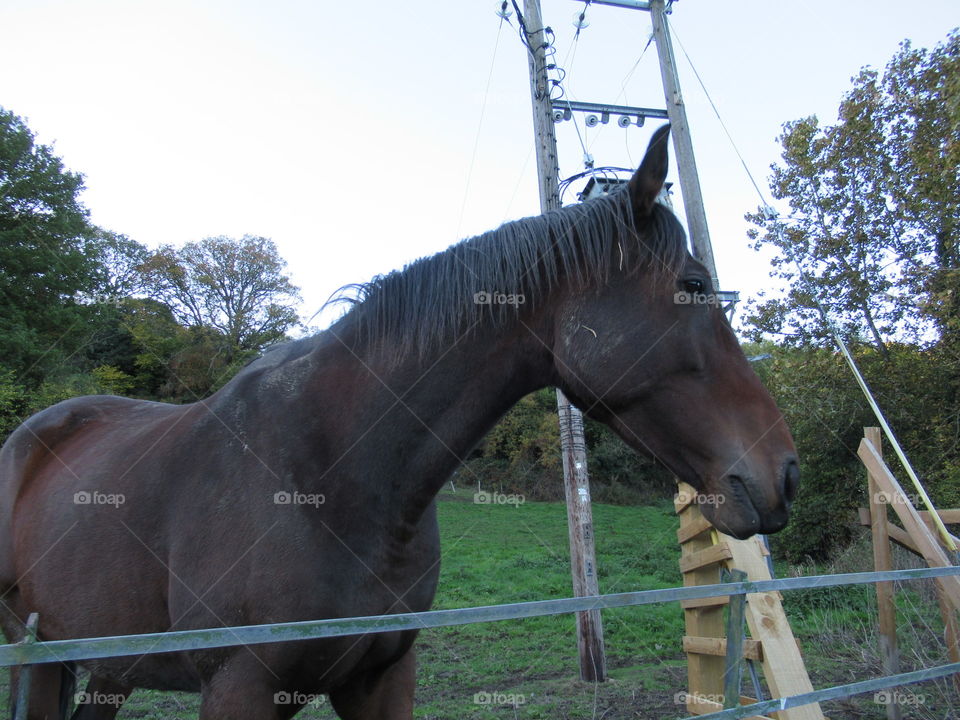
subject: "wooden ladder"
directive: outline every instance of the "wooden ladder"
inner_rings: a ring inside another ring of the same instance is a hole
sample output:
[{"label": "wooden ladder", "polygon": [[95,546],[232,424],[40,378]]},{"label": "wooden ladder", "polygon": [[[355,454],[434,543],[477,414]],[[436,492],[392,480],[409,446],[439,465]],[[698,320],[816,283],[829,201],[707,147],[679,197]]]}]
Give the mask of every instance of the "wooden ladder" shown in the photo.
[{"label": "wooden ladder", "polygon": [[[695,502],[697,491],[689,485],[681,482],[674,506],[680,518],[678,537],[681,548],[680,566],[685,586],[718,584],[722,568],[743,570],[752,581],[772,579],[766,560],[767,550],[757,537],[742,541],[718,532],[706,519]],[[693,714],[706,714],[723,709],[723,690],[727,639],[723,608],[730,603],[729,595],[680,602],[684,610],[686,632],[682,645],[688,657],[688,691],[685,697],[687,711]],[[782,607],[782,599],[779,592],[747,593],[746,621],[752,638],[744,642],[744,658],[761,663],[769,690],[775,698],[809,692],[813,689],[798,647]],[[772,713],[768,716],[752,716],[749,720],[825,720],[818,703]],[[741,705],[756,702],[754,698],[740,696]]]}]

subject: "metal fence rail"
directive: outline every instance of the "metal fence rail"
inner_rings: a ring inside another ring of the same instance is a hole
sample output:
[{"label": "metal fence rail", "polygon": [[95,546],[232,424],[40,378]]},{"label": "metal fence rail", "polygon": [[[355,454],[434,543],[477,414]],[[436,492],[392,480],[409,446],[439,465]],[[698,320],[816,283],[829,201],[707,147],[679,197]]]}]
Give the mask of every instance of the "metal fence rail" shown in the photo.
[{"label": "metal fence rail", "polygon": [[906,673],[882,677],[814,691],[798,695],[764,701],[707,714],[697,716],[685,720],[734,720],[750,716],[761,715],[768,712],[785,710],[816,702],[841,699],[868,692],[940,678],[960,672],[960,662],[948,664]]},{"label": "metal fence rail", "polygon": [[591,610],[634,606],[716,596],[873,583],[883,581],[933,578],[960,574],[960,566],[812,576],[694,586],[490,606],[366,617],[344,618],[120,636],[0,645],[0,667],[168,652],[178,652],[220,647],[291,641],[510,620]]}]

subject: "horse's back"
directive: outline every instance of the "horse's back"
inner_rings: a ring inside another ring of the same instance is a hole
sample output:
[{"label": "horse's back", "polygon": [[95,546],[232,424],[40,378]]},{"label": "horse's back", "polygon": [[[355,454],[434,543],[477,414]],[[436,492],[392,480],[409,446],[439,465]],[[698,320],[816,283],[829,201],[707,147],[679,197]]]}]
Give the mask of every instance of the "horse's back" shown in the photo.
[{"label": "horse's back", "polygon": [[[111,444],[111,435],[122,429],[129,433],[138,427],[152,424],[180,409],[176,406],[113,396],[98,395],[74,398],[54,405],[30,417],[11,434],[0,450],[0,587],[9,585],[16,580],[15,545],[13,536],[15,515],[19,512],[32,514],[35,508],[21,507],[20,502],[29,491],[32,483],[48,481],[53,477],[65,479],[67,483],[78,478],[76,470],[76,449],[83,446],[103,449]],[[99,442],[91,443],[91,437],[101,435]]]}]

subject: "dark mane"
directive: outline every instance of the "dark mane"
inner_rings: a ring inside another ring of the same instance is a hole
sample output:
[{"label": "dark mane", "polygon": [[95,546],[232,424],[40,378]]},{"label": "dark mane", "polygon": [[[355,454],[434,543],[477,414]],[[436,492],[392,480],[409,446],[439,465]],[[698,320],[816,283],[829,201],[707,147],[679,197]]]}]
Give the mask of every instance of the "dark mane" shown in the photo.
[{"label": "dark mane", "polygon": [[611,268],[621,264],[629,273],[644,268],[658,274],[676,271],[687,251],[683,229],[670,210],[659,204],[635,235],[631,198],[625,187],[609,195],[533,217],[507,223],[496,229],[459,243],[435,255],[412,262],[403,269],[343,288],[333,302],[346,301],[355,305],[333,328],[333,332],[355,323],[361,343],[375,342],[393,355],[421,353],[472,328],[481,317],[500,326],[516,313],[517,304],[504,303],[476,304],[477,293],[523,296],[523,305],[535,305],[562,279],[582,288],[604,283]]}]

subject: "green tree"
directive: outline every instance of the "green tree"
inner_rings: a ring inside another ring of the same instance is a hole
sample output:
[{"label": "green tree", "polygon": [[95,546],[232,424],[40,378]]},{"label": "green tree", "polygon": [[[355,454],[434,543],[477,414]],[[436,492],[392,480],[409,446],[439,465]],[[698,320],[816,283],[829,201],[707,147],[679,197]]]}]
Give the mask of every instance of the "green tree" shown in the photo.
[{"label": "green tree", "polygon": [[[786,296],[763,301],[752,308],[754,337],[777,333],[800,344],[825,341],[827,334],[811,296],[814,292],[849,338],[870,343],[886,358],[891,339],[921,341],[937,328],[942,332],[960,322],[960,289],[958,248],[960,224],[960,178],[956,161],[960,144],[960,86],[955,79],[960,70],[960,36],[956,31],[932,51],[916,50],[905,42],[882,74],[868,68],[861,71],[840,104],[838,123],[822,127],[814,116],[786,124],[779,139],[783,148],[782,163],[774,166],[770,185],[775,198],[789,202],[790,212],[784,223],[770,218],[763,211],[747,216],[757,227],[752,234],[758,247],[775,248],[774,275],[790,284]],[[799,282],[795,261],[802,266],[811,283]]]},{"label": "green tree", "polygon": [[215,329],[224,335],[233,356],[244,352],[255,351],[284,338],[287,331],[300,323],[294,306],[299,299],[299,292],[284,273],[286,262],[279,256],[275,243],[263,237],[245,236],[240,240],[220,236],[187,244],[179,250],[168,245],[161,248],[141,266],[146,278],[148,294],[171,308],[178,321],[190,327]]},{"label": "green tree", "polygon": [[82,176],[67,170],[49,146],[38,144],[23,119],[0,107],[0,308],[0,362],[17,372],[23,382],[36,386],[48,372],[83,345],[85,310],[75,299],[78,294],[96,292],[97,266],[87,211],[78,198],[84,186]]},{"label": "green tree", "polygon": [[899,52],[891,61],[884,76],[885,121],[896,182],[891,184],[891,194],[909,226],[904,252],[921,260],[915,265],[911,278],[916,292],[925,299],[924,313],[934,321],[941,336],[956,345],[960,340],[960,188],[960,31],[954,30],[946,40],[931,50],[913,48],[909,42],[904,42]]},{"label": "green tree", "polygon": [[[755,303],[748,318],[754,340],[775,336],[779,344],[765,348],[773,358],[757,367],[792,429],[803,467],[803,479],[790,526],[774,540],[780,551],[796,559],[826,556],[852,536],[856,506],[864,504],[865,474],[855,452],[864,426],[877,424],[833,344],[814,301],[819,300],[848,341],[865,377],[936,504],[952,508],[960,498],[960,450],[956,429],[960,424],[960,244],[960,35],[956,30],[932,50],[916,49],[905,42],[882,73],[866,68],[857,75],[840,105],[837,123],[822,126],[814,116],[785,124],[780,140],[784,152],[771,177],[772,195],[790,206],[783,222],[762,211],[747,217],[755,223],[755,246],[775,249],[774,276],[786,282],[787,294]],[[795,263],[802,266],[809,282],[801,282]]]}]

